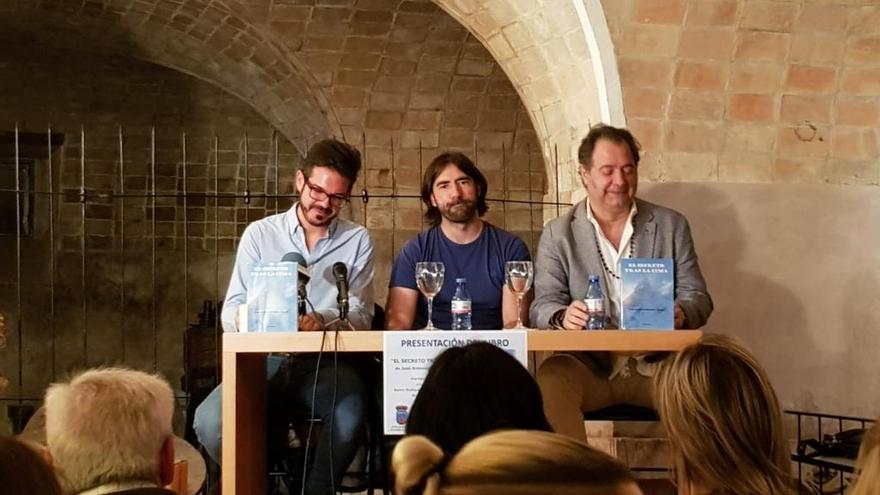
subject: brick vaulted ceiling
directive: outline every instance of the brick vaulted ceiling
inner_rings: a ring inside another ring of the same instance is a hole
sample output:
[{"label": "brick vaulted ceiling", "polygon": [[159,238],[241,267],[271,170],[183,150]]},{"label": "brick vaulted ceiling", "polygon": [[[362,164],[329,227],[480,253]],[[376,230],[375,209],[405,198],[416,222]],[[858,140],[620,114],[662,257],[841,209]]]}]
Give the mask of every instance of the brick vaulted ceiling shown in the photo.
[{"label": "brick vaulted ceiling", "polygon": [[[352,117],[351,102],[340,103],[334,88],[345,85],[362,87],[366,92],[397,90],[400,85],[413,85],[412,91],[422,91],[412,76],[416,65],[455,63],[446,69],[451,75],[490,76],[485,63],[499,64],[511,81],[503,81],[520,95],[547,159],[553,142],[564,150],[589,122],[600,119],[593,75],[583,29],[571,0],[544,0],[532,2],[480,2],[413,0],[19,0],[0,3],[0,31],[6,42],[38,42],[125,54],[187,73],[213,84],[243,99],[299,147],[318,136],[341,135],[354,142],[369,127],[366,116]],[[474,64],[460,63],[475,51]],[[484,46],[474,51],[473,43]]]},{"label": "brick vaulted ceiling", "polygon": [[246,101],[293,142],[299,144],[319,135],[338,134],[340,130],[332,125],[335,119],[323,116],[330,110],[320,91],[315,91],[315,82],[301,66],[291,47],[271,39],[256,21],[252,10],[234,1],[187,0],[181,1],[159,0],[24,0],[17,2],[4,2],[0,8],[5,42],[33,42],[128,55],[187,73],[214,84]]}]

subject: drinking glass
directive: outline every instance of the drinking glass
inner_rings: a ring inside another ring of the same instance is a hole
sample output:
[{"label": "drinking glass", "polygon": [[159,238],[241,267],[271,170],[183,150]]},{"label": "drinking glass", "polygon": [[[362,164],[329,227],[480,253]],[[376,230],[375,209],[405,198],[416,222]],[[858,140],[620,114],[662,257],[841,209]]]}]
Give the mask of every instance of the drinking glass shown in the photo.
[{"label": "drinking glass", "polygon": [[506,283],[509,290],[517,296],[517,329],[525,329],[521,317],[521,306],[523,296],[530,290],[533,280],[533,265],[531,261],[510,261],[506,263]]},{"label": "drinking glass", "polygon": [[416,279],[418,287],[427,300],[427,314],[428,318],[426,330],[435,330],[432,320],[433,299],[443,286],[445,267],[442,262],[416,262]]}]

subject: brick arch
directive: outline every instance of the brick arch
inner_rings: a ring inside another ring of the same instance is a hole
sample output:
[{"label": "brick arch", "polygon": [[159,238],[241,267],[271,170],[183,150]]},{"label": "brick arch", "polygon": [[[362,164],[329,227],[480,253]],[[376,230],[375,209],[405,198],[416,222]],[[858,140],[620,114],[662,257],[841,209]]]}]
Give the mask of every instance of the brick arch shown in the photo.
[{"label": "brick arch", "polygon": [[318,136],[341,135],[341,129],[332,109],[321,91],[317,90],[311,72],[304,68],[289,46],[278,43],[269,36],[264,28],[250,18],[254,12],[232,0],[188,0],[182,4],[161,0],[133,3],[114,0],[100,0],[86,3],[64,0],[46,1],[26,0],[8,9],[6,20],[30,40],[51,44],[78,45],[87,49],[128,55],[191,75],[221,88],[246,102],[300,149]]},{"label": "brick arch", "polygon": [[[370,37],[371,29],[393,27],[394,50],[404,51],[406,42],[424,43],[425,21],[435,7],[430,0],[375,0],[354,6],[324,6],[307,3],[292,5],[263,2],[241,3],[237,0],[146,0],[133,3],[128,0],[96,0],[85,4],[78,0],[25,0],[10,8],[22,11],[23,22],[47,22],[54,27],[48,38],[60,38],[57,27],[66,27],[74,37],[89,37],[104,49],[126,43],[132,55],[189,74],[216,85],[247,102],[299,147],[316,136],[334,134],[358,141],[360,135],[382,116],[375,112],[356,116],[354,108],[338,108],[347,94],[339,93],[338,85],[383,91],[381,84],[394,85],[396,67],[381,68],[389,77],[377,73],[371,81],[359,81],[368,75],[357,63],[377,55],[348,52],[348,40],[342,50],[337,43],[348,35]],[[501,66],[524,104],[541,146],[550,184],[558,184],[562,191],[579,191],[572,165],[576,144],[591,123],[599,121],[623,123],[621,98],[614,56],[600,0],[543,0],[525,3],[508,0],[480,3],[457,0],[433,0],[455,22],[465,27]],[[400,140],[423,138],[424,131],[402,132]],[[558,149],[560,177],[553,167]],[[445,23],[442,17],[433,16],[433,25]],[[386,57],[391,44],[383,44]]]},{"label": "brick arch", "polygon": [[622,97],[614,53],[602,6],[599,0],[542,0],[531,2],[519,2],[508,0],[480,3],[461,0],[435,0],[437,4],[470,30],[488,49],[505,71],[520,95],[529,113],[541,144],[551,181],[557,180],[553,165],[558,149],[559,173],[558,183],[562,191],[581,192],[573,172],[577,145],[591,123],[603,121],[619,125],[624,125]]}]

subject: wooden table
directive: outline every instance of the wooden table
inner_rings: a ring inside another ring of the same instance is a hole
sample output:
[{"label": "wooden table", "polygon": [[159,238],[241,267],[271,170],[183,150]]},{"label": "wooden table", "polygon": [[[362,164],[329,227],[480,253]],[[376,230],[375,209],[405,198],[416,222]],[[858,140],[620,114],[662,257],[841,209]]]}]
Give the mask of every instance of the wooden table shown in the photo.
[{"label": "wooden table", "polygon": [[[266,475],[265,406],[267,382],[266,373],[266,355],[273,352],[319,352],[322,344],[322,332],[301,332],[297,333],[227,333],[223,334],[222,457],[222,490],[224,494],[260,495],[266,492]],[[633,331],[551,331],[529,330],[527,340],[528,351],[609,351],[628,352],[651,351],[674,351],[694,342],[703,334],[699,331],[649,332]],[[329,331],[324,341],[324,351],[334,351],[337,343],[339,352],[382,352],[384,331],[358,331],[354,332],[339,332],[338,339]]]}]

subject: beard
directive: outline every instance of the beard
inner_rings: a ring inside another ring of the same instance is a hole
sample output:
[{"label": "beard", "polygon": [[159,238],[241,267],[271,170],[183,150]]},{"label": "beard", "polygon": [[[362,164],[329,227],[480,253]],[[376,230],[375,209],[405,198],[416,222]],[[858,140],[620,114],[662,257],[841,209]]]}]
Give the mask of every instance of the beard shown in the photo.
[{"label": "beard", "polygon": [[457,203],[441,207],[437,206],[443,218],[454,223],[465,223],[473,219],[476,215],[476,202],[471,200],[461,200]]},{"label": "beard", "polygon": [[337,213],[334,210],[325,208],[316,204],[305,205],[301,200],[300,207],[304,220],[309,224],[315,227],[323,227],[329,225],[336,216]]}]

